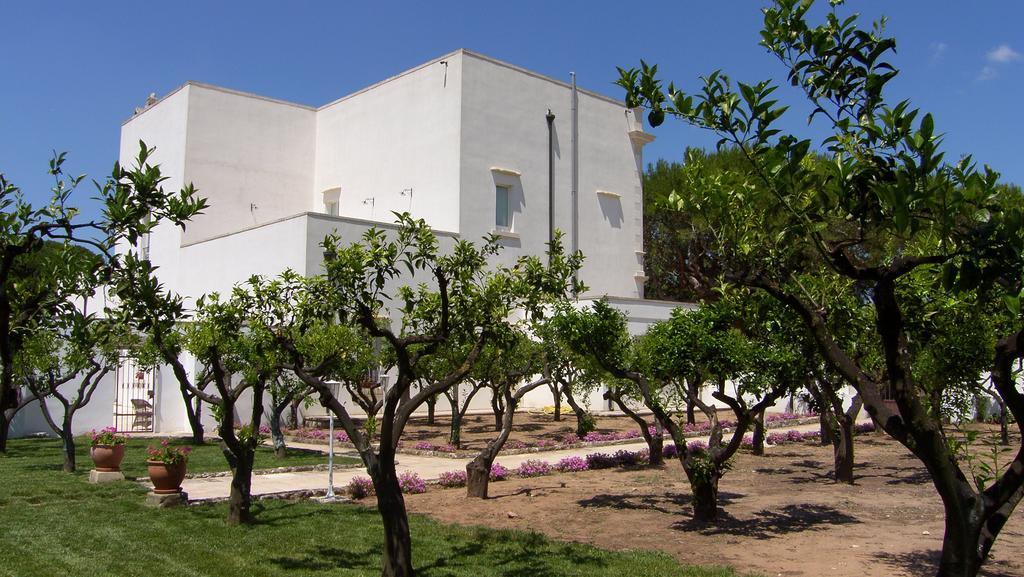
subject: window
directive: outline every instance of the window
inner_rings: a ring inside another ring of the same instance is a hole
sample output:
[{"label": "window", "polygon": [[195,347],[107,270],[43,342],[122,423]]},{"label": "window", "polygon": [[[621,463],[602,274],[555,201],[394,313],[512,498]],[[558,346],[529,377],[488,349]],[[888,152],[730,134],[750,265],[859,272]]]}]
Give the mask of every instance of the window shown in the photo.
[{"label": "window", "polygon": [[501,185],[497,185],[495,191],[495,227],[500,230],[510,231],[512,227],[512,219],[510,205],[510,187]]},{"label": "window", "polygon": [[325,190],[322,194],[323,198],[324,213],[331,216],[340,216],[340,187],[336,187]]}]

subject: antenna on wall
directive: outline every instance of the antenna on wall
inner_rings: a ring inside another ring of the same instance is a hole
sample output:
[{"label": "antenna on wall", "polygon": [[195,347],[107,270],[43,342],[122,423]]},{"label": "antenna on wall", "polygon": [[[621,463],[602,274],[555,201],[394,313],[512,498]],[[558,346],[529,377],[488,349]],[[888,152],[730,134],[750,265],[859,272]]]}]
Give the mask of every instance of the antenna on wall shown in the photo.
[{"label": "antenna on wall", "polygon": [[366,197],[362,202],[363,205],[370,205],[371,207],[371,217],[372,217],[374,213],[375,203],[375,197]]},{"label": "antenna on wall", "polygon": [[443,87],[446,87],[446,83],[448,67],[448,62],[447,60],[443,60],[438,63],[444,65],[444,74]]},{"label": "antenna on wall", "polygon": [[411,213],[411,208],[413,197],[413,188],[411,187],[400,190],[400,196],[408,196],[409,200],[409,210]]}]

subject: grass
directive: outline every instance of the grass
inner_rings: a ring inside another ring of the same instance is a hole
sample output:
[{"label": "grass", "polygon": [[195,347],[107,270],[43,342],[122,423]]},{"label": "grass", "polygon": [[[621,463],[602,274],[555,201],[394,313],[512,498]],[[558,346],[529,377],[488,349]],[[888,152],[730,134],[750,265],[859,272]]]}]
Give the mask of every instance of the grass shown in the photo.
[{"label": "grass", "polygon": [[[190,438],[170,438],[170,444],[176,446],[192,446],[188,467],[189,473],[204,473],[226,471],[230,469],[216,440],[198,446],[192,445]],[[289,448],[287,457],[280,459],[274,456],[272,448],[263,445],[256,450],[255,469],[306,465],[327,464],[326,454],[316,451]],[[123,473],[128,477],[149,476],[146,471],[147,447],[159,445],[163,438],[129,438],[124,461],[121,467]],[[32,444],[42,460],[44,454],[52,454],[52,460],[58,468],[62,461],[59,442],[54,439],[32,439],[15,442]],[[78,468],[87,471],[93,467],[89,454],[89,437],[78,437],[76,441],[76,459]],[[341,465],[359,463],[357,458],[335,456],[335,463]]]},{"label": "grass", "polygon": [[[211,504],[172,509],[149,509],[143,505],[145,489],[130,481],[96,485],[87,484],[84,473],[62,474],[57,444],[36,440],[13,440],[0,463],[0,577],[64,575],[115,576],[207,576],[211,577],[272,576],[379,576],[382,531],[376,510],[353,505],[330,505],[307,501],[259,501],[256,525],[232,528],[225,526],[226,504]],[[534,533],[445,526],[420,516],[411,517],[415,564],[423,577],[498,575],[506,577],[604,576],[736,577],[730,569],[680,566],[666,554],[651,552],[610,552],[579,544],[557,542]]]}]

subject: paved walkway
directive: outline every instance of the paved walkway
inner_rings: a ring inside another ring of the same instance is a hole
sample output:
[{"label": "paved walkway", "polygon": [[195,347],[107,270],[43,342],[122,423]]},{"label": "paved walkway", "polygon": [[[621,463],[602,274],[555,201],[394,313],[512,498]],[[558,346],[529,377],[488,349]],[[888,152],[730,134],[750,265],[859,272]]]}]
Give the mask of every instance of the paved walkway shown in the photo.
[{"label": "paved walkway", "polygon": [[[254,496],[304,491],[325,491],[328,483],[328,471],[304,471],[256,475],[252,479],[252,492]],[[588,454],[600,452],[609,453],[623,449],[635,451],[647,447],[643,439],[637,441],[613,445],[581,447],[558,450],[502,456],[495,461],[512,470],[528,459],[541,459],[553,464],[563,458],[573,456],[583,457]],[[435,480],[443,473],[448,471],[463,470],[471,459],[399,454],[396,468],[400,474],[411,470],[425,480]],[[191,501],[226,499],[230,490],[230,476],[221,477],[186,479],[182,486]],[[357,468],[335,469],[333,477],[336,492],[346,486],[353,477],[367,477],[364,467]],[[324,451],[326,460],[327,446],[318,444],[290,443],[290,447]],[[802,432],[818,430],[818,423],[770,430],[797,430]],[[353,449],[346,447],[336,447],[334,454],[359,457]],[[707,437],[694,437],[689,439],[707,441]],[[666,445],[671,444],[670,440],[666,438]]]}]

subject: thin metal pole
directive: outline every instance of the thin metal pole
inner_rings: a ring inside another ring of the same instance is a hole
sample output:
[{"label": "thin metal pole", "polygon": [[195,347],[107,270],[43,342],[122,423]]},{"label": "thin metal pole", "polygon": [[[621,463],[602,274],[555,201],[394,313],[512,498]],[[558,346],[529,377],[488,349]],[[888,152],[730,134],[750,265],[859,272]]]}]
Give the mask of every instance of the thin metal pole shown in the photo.
[{"label": "thin metal pole", "polygon": [[[571,72],[572,84],[572,116],[572,187],[571,191],[572,211],[572,245],[571,249],[573,253],[579,250],[579,215],[578,198],[579,176],[579,129],[578,106],[578,93],[575,72]],[[578,271],[574,276],[574,280],[578,282]]]},{"label": "thin metal pole", "polygon": [[[546,115],[548,134],[548,156],[549,172],[548,176],[549,194],[549,247],[554,241],[555,220],[554,213],[555,207],[554,180],[554,164],[553,123],[556,117],[549,108]],[[551,263],[551,256],[549,253],[549,266]]]},{"label": "thin metal pole", "polygon": [[328,487],[325,497],[330,499],[335,497],[333,478],[333,467],[334,445],[334,436],[333,432],[334,428],[334,416],[329,414],[329,445],[328,468]]}]

